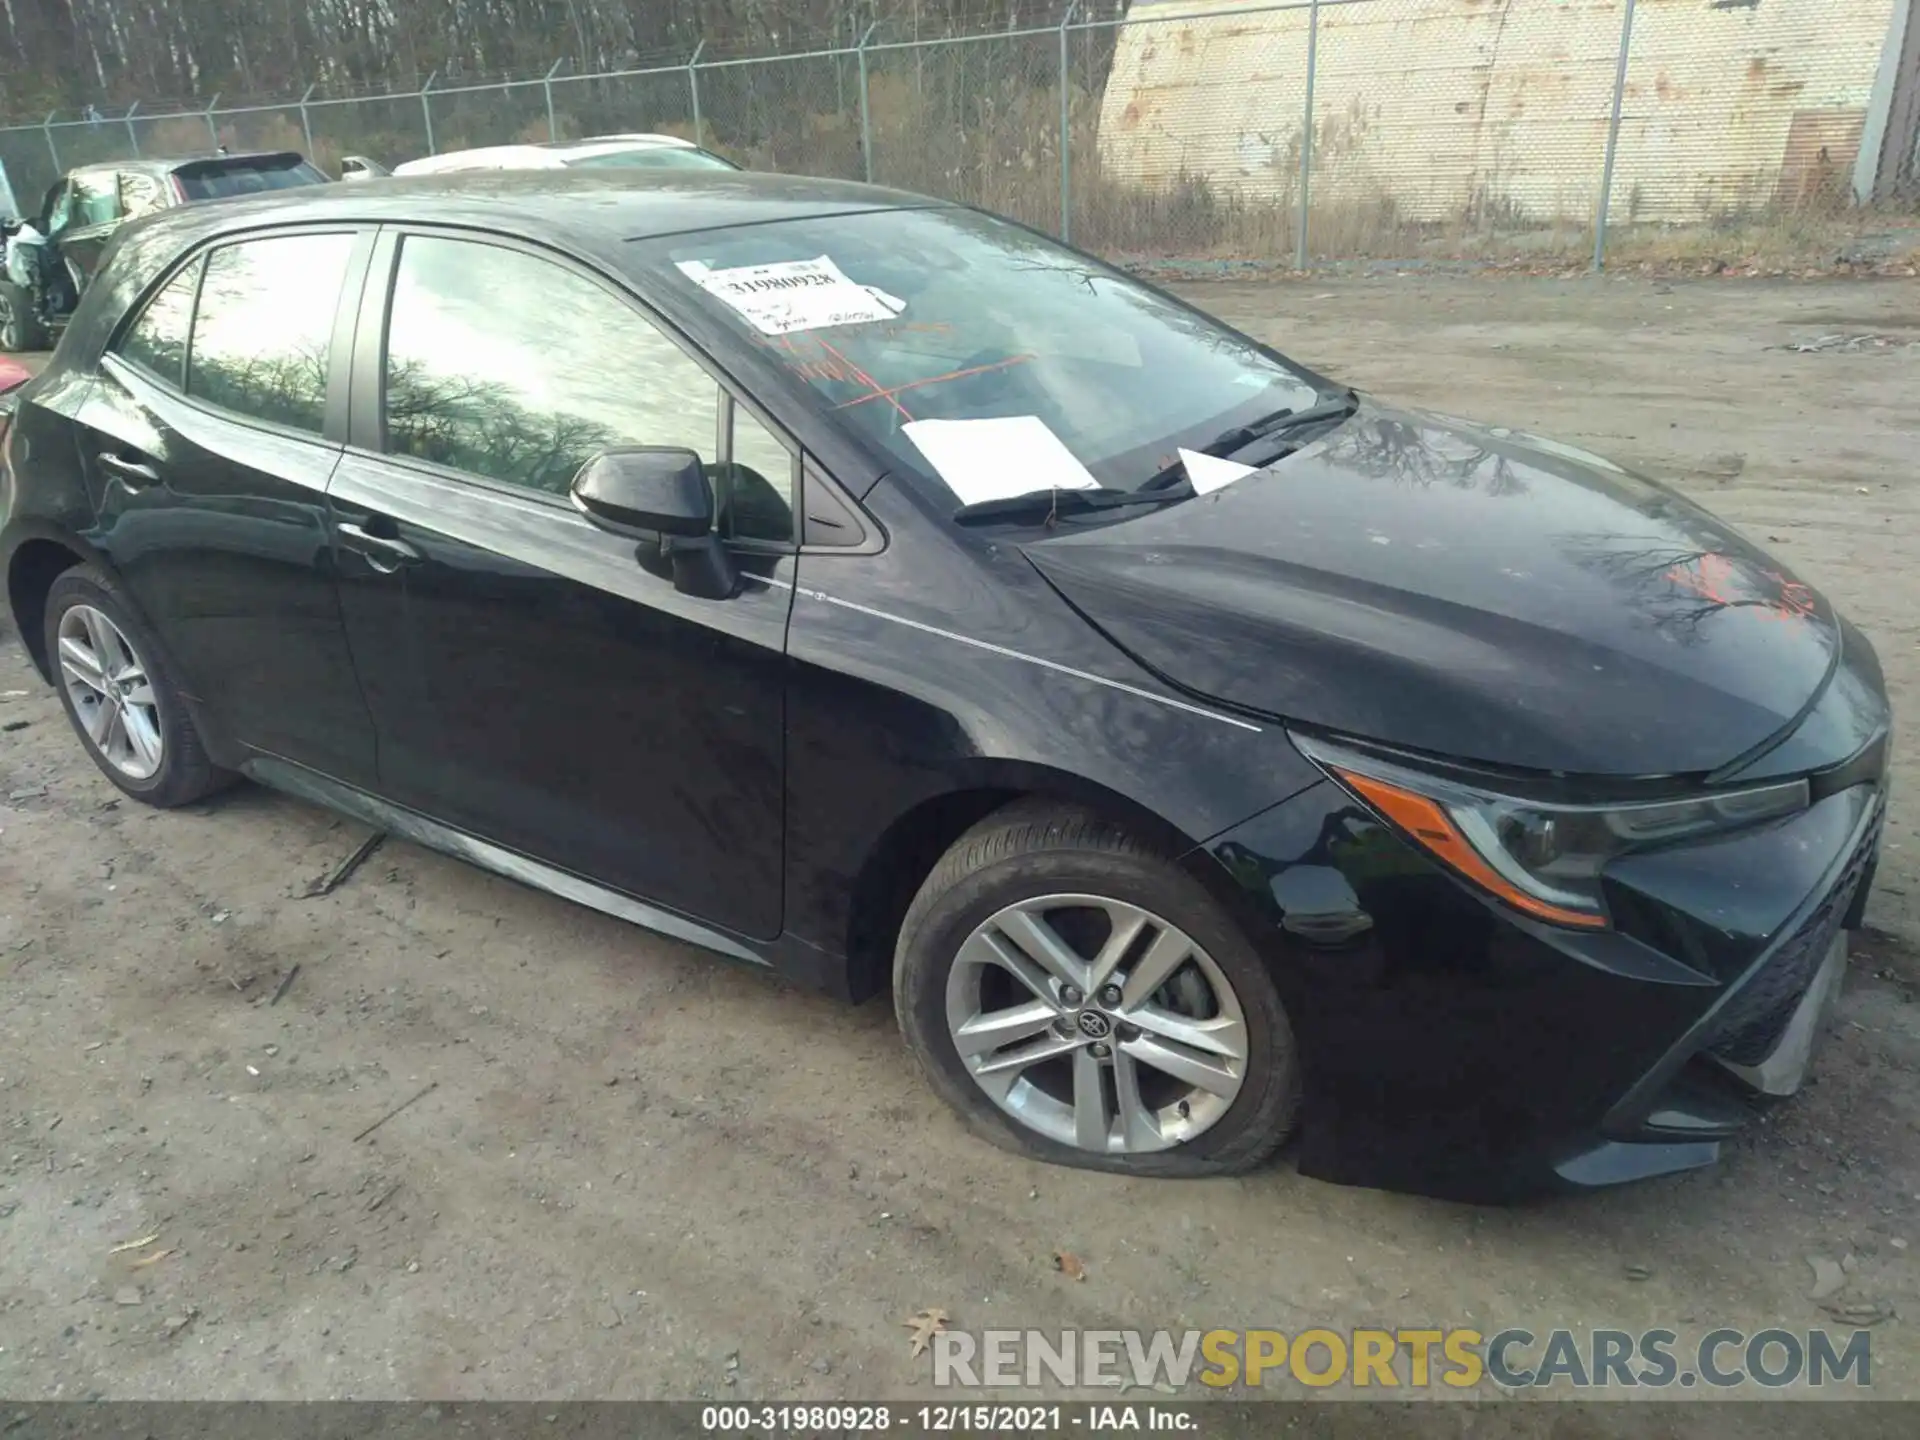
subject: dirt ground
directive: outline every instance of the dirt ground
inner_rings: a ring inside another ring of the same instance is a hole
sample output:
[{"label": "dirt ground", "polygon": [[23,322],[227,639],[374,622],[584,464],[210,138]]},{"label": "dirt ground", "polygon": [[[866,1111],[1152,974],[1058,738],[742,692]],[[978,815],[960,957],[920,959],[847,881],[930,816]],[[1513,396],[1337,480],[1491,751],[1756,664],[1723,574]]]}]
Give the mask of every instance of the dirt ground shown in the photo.
[{"label": "dirt ground", "polygon": [[[884,1002],[850,1010],[405,844],[390,843],[332,896],[296,898],[363,838],[351,823],[255,788],[171,815],[115,800],[9,634],[0,646],[0,1397],[12,1398],[931,1398],[927,1362],[909,1357],[905,1317],[935,1305],[963,1327],[1456,1326],[1853,1327],[1812,1300],[1813,1257],[1847,1264],[1835,1306],[1873,1317],[1875,1393],[1920,1396],[1920,763],[1902,743],[1884,868],[1815,1084],[1704,1174],[1513,1210],[1472,1209],[1303,1181],[1285,1164],[1238,1182],[1138,1183],[1029,1165],[971,1140],[912,1075]],[[1193,288],[1199,302],[1323,369],[1381,394],[1563,437],[1670,478],[1772,547],[1853,616],[1878,645],[1899,708],[1920,703],[1920,282],[1538,281],[1412,277]],[[1084,1281],[1057,1272],[1057,1250],[1083,1258]],[[365,1128],[431,1084],[433,1088],[362,1140]]]}]

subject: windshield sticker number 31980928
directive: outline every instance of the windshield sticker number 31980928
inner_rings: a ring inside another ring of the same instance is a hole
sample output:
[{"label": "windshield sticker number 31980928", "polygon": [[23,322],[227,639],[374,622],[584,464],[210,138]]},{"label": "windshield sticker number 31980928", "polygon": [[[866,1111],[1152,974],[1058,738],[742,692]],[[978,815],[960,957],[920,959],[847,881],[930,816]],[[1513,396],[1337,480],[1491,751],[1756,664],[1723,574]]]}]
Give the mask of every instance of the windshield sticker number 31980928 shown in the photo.
[{"label": "windshield sticker number 31980928", "polygon": [[830,257],[713,270],[700,261],[683,261],[677,266],[689,279],[733,309],[764,335],[780,335],[844,325],[891,320],[905,309],[904,302],[875,288],[856,283],[841,270]]}]

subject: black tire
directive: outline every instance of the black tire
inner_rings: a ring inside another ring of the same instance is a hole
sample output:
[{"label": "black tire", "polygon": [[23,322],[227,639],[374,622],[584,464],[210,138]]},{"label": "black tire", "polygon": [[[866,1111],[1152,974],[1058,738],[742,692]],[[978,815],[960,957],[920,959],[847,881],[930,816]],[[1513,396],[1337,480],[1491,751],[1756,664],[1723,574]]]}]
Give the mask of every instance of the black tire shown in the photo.
[{"label": "black tire", "polygon": [[[1102,819],[1052,802],[1021,801],[993,814],[958,839],[924,882],[902,924],[895,957],[895,1004],[898,1021],[910,1049],[935,1090],[984,1138],[1003,1148],[1054,1163],[1142,1176],[1194,1177],[1242,1173],[1270,1159],[1292,1131],[1301,1093],[1297,1052],[1290,1024],[1272,976],[1234,922],[1197,882],[1163,854]],[[1229,1109],[1208,1130],[1173,1148],[1134,1154],[1106,1154],[1061,1143],[1013,1121],[975,1082],[954,1046],[946,1016],[946,985],[960,947],[978,926],[1009,905],[1053,892],[1098,895],[1142,907],[1177,927],[1206,950],[1232,986],[1247,1022],[1249,1049],[1245,1079]]]},{"label": "black tire", "polygon": [[[233,783],[238,777],[212,764],[176,683],[171,664],[149,627],[125,598],[113,578],[92,565],[80,565],[59,575],[48,592],[43,639],[55,674],[55,684],[73,729],[88,753],[105,776],[127,795],[160,809],[187,805]],[[100,752],[77,713],[73,697],[59,669],[61,618],[81,603],[102,612],[134,646],[152,687],[162,743],[161,764],[152,776],[139,780],[120,770]]]},{"label": "black tire", "polygon": [[49,337],[29,292],[19,285],[0,280],[0,351],[23,352],[46,349]]}]

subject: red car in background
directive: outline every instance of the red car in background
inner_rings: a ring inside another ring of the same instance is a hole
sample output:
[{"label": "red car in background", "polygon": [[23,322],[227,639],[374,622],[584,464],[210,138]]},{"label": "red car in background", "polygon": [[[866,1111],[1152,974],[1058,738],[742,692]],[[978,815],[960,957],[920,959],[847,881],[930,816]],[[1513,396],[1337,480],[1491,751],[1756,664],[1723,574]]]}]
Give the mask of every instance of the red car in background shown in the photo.
[{"label": "red car in background", "polygon": [[32,373],[24,365],[0,354],[0,442],[4,442],[14,411],[14,393],[32,377]]}]

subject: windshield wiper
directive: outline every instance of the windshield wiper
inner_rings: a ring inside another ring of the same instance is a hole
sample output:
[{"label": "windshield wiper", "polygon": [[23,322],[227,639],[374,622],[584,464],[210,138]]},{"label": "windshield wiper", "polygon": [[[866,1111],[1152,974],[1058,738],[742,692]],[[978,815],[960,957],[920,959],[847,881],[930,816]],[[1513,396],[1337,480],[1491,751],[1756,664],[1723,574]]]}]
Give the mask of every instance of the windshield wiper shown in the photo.
[{"label": "windshield wiper", "polygon": [[953,520],[961,523],[996,519],[1047,518],[1055,514],[1064,515],[1144,505],[1161,505],[1188,497],[1171,489],[1148,495],[1102,487],[1098,489],[1043,489],[966,504],[954,511]]},{"label": "windshield wiper", "polygon": [[[1084,513],[1142,505],[1164,505],[1192,498],[1195,492],[1183,462],[1176,461],[1130,492],[1106,487],[1090,490],[1044,489],[962,505],[952,516],[958,522],[1035,517],[1044,519],[1056,514]],[[1281,410],[1218,435],[1198,452],[1225,458],[1256,442],[1353,414],[1360,404],[1357,394],[1349,389],[1332,398],[1299,410]]]},{"label": "windshield wiper", "polygon": [[[1281,410],[1257,420],[1225,431],[1197,449],[1197,453],[1224,458],[1243,450],[1256,441],[1281,435],[1332,419],[1344,419],[1358,409],[1359,400],[1355,392],[1347,390],[1335,397],[1299,410]],[[1187,480],[1184,462],[1176,461],[1147,480],[1135,493],[1179,493],[1180,483]]]},{"label": "windshield wiper", "polygon": [[1360,402],[1358,394],[1350,389],[1332,398],[1298,411],[1283,414],[1241,429],[1243,433],[1232,434],[1231,443],[1215,442],[1220,447],[1207,452],[1226,457],[1245,449],[1256,440],[1274,438],[1329,420],[1348,418],[1358,410]]}]

